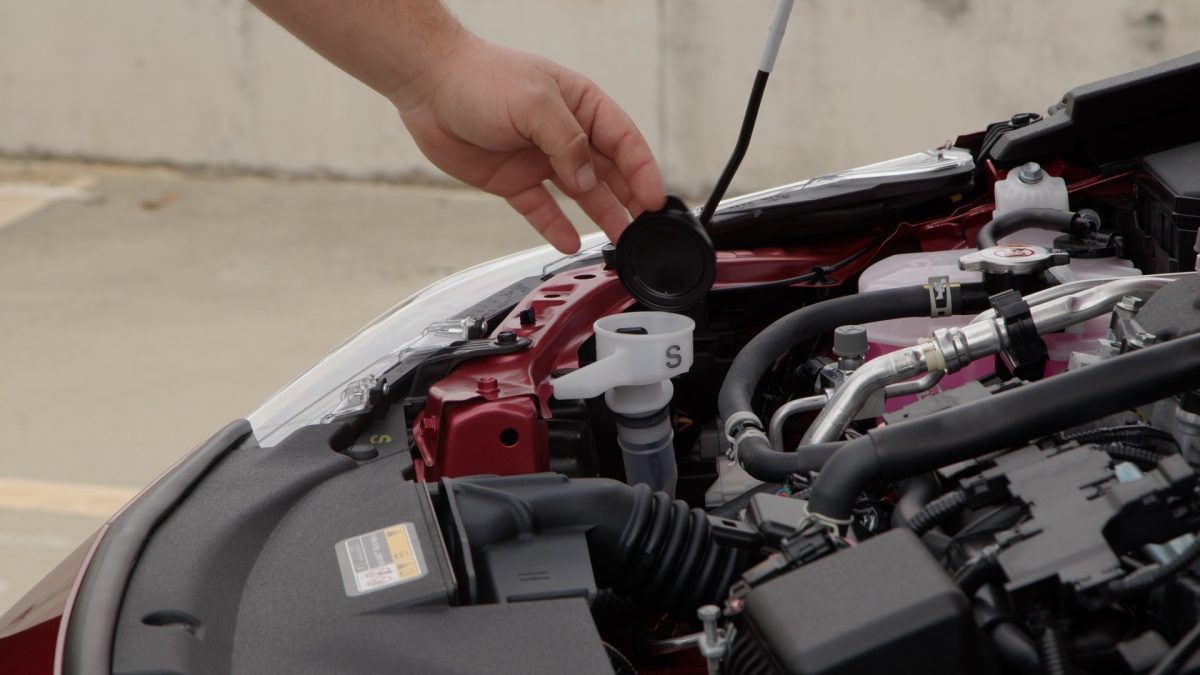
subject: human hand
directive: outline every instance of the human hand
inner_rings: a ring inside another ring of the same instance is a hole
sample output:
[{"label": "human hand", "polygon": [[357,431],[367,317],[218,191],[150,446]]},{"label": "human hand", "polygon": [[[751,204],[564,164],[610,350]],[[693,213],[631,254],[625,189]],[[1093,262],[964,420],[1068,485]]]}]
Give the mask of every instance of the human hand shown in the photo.
[{"label": "human hand", "polygon": [[489,43],[463,30],[458,43],[442,60],[402,90],[389,96],[400,112],[402,120],[424,154],[444,172],[468,184],[506,199],[549,243],[566,254],[578,251],[580,237],[543,182],[549,180],[570,198],[615,242],[626,225],[643,210],[657,210],[665,205],[664,183],[650,148],[628,115],[592,81],[549,60]]}]

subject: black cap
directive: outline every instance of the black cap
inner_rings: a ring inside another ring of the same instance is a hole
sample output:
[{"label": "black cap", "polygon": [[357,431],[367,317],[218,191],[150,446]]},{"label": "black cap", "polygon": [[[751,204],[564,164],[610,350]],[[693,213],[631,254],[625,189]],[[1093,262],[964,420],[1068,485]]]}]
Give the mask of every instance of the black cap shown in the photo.
[{"label": "black cap", "polygon": [[642,213],[623,233],[616,246],[615,265],[620,281],[635,299],[650,309],[664,311],[681,311],[699,303],[712,288],[716,275],[716,260],[714,246],[706,231],[689,209],[677,197],[669,196],[663,210]]}]

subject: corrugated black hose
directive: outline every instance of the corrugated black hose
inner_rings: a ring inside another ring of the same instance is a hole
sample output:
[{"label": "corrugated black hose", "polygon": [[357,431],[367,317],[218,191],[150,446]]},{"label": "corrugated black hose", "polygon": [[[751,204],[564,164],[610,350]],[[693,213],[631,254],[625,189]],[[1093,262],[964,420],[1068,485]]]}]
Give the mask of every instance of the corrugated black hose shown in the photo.
[{"label": "corrugated black hose", "polygon": [[1081,443],[1121,443],[1152,449],[1163,454],[1176,454],[1180,451],[1177,439],[1167,431],[1145,425],[1135,424],[1131,425],[1112,426],[1089,429],[1058,435],[1063,442],[1075,441]]},{"label": "corrugated black hose", "polygon": [[1042,631],[1038,639],[1037,645],[1042,674],[1047,675],[1067,675],[1070,671],[1070,664],[1068,652],[1060,629],[1053,625],[1047,625]]},{"label": "corrugated black hose", "polygon": [[964,510],[967,504],[966,496],[958,491],[953,491],[936,498],[915,514],[909,522],[909,526],[916,535],[922,536],[934,528],[943,524]]},{"label": "corrugated black hose", "polygon": [[610,588],[648,607],[690,614],[700,605],[721,600],[746,561],[746,553],[716,541],[707,513],[642,484],[631,486],[615,480],[599,478],[572,479],[556,474],[442,478],[437,491],[452,534],[459,534],[466,551],[455,545],[457,554],[471,556],[477,565],[484,565],[487,552],[497,545],[567,532],[584,532],[598,588]]},{"label": "corrugated black hose", "polygon": [[1123,443],[1109,443],[1100,447],[1113,459],[1133,463],[1143,468],[1156,466],[1164,456],[1164,454],[1140,447]]}]

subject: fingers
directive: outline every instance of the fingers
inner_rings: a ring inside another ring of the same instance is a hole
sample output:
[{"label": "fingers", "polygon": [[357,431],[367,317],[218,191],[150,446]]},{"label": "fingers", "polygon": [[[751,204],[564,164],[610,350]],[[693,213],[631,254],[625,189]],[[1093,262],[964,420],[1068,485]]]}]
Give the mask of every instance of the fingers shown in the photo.
[{"label": "fingers", "polygon": [[594,189],[575,198],[580,207],[600,228],[608,237],[610,241],[615,243],[624,229],[630,224],[630,218],[626,209],[607,186],[601,185]]},{"label": "fingers", "polygon": [[538,233],[559,251],[569,254],[578,251],[581,243],[577,232],[545,186],[540,183],[505,199],[509,205],[524,217]]},{"label": "fingers", "polygon": [[550,95],[536,98],[537,111],[535,115],[528,115],[529,119],[538,121],[528,129],[528,138],[546,154],[557,177],[571,193],[586,193],[597,186],[597,176],[591,161],[591,145],[587,134],[559,94],[555,92]]},{"label": "fingers", "polygon": [[[610,241],[616,242],[621,233],[630,222],[630,216],[625,207],[618,199],[606,184],[601,183],[594,189],[586,193],[571,195],[581,209],[608,237]],[[554,183],[562,189],[556,179]]]},{"label": "fingers", "polygon": [[593,149],[592,158],[593,164],[596,168],[600,181],[605,184],[615,197],[625,208],[631,218],[635,218],[646,209],[636,200],[627,181],[612,161]]},{"label": "fingers", "polygon": [[632,120],[619,106],[593,85],[596,101],[594,106],[580,106],[580,121],[584,128],[590,129],[591,144],[614,162],[621,175],[626,179],[636,201],[646,209],[655,210],[664,207],[666,196],[661,173],[648,144]]}]

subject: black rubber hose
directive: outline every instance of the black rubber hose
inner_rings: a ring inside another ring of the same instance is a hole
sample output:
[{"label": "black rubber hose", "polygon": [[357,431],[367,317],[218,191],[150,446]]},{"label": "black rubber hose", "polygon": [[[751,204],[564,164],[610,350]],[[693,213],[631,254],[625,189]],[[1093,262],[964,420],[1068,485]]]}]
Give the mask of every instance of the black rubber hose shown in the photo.
[{"label": "black rubber hose", "polygon": [[977,247],[981,249],[996,246],[999,239],[1023,229],[1038,228],[1067,232],[1071,232],[1071,227],[1079,216],[1075,212],[1041,208],[1022,208],[1006,212],[994,218],[980,229],[976,238]]},{"label": "black rubber hose", "polygon": [[815,471],[820,471],[828,460],[843,446],[846,442],[832,442],[802,446],[794,452],[787,453],[774,450],[766,438],[747,437],[738,447],[738,461],[746,472],[756,479],[768,482],[784,482],[792,474],[805,474]]},{"label": "black rubber hose", "polygon": [[714,542],[707,514],[661,492],[653,493],[644,483],[632,486],[614,480],[597,478],[571,479],[558,474],[535,474],[516,476],[484,476],[441,480],[438,493],[447,522],[448,542],[456,554],[462,553],[459,544],[466,544],[477,565],[485,563],[483,556],[495,545],[534,537],[542,533],[584,532],[598,588],[611,588],[653,609],[663,609],[689,615],[700,605],[720,600],[745,563],[743,554]]},{"label": "black rubber hose", "polygon": [[1007,448],[1068,428],[1200,386],[1200,334],[1173,340],[921,418],[878,428],[843,445],[827,462],[811,491],[809,511],[835,521],[848,520],[857,494],[877,481],[888,482],[932,471],[943,466]]},{"label": "black rubber hose", "polygon": [[951,518],[964,510],[967,504],[966,496],[961,492],[955,491],[941,496],[929,503],[914,516],[909,523],[910,528],[917,536],[922,536],[934,528],[943,524]]},{"label": "black rubber hose", "polygon": [[1041,670],[1044,675],[1067,675],[1070,671],[1069,655],[1060,629],[1049,624],[1044,628],[1039,637],[1037,647]]},{"label": "black rubber hose", "polygon": [[1165,564],[1144,568],[1125,577],[1114,580],[1107,585],[1106,589],[1109,595],[1117,599],[1122,599],[1142,594],[1165,583],[1188,567],[1200,557],[1200,539],[1197,539],[1182,552]]},{"label": "black rubber hose", "polygon": [[[746,344],[736,357],[723,382],[718,397],[718,406],[722,419],[729,419],[738,414],[752,411],[752,397],[761,377],[779,357],[798,344],[830,332],[842,325],[865,323],[900,318],[930,316],[930,295],[927,286],[910,286],[835,298],[801,308],[775,321]],[[752,477],[769,482],[782,482],[791,474],[819,470],[837,446],[828,444],[801,447],[796,453],[779,453],[772,448],[766,438],[749,437],[738,445],[738,460]],[[981,284],[964,284],[950,289],[950,309],[953,314],[973,314],[988,308],[987,295]]]},{"label": "black rubber hose", "polygon": [[768,326],[747,343],[737,354],[722,384],[718,398],[719,412],[725,420],[739,412],[752,410],[752,397],[760,379],[778,358],[800,343],[830,332],[842,325],[866,323],[889,319],[928,316],[930,312],[929,291],[923,286],[913,286],[840,297],[812,304],[785,315]]},{"label": "black rubber hose", "polygon": [[990,638],[1000,659],[1008,669],[1026,675],[1036,675],[1040,670],[1040,662],[1036,646],[1024,629],[1011,617],[1001,614],[989,603],[977,598],[973,604],[973,612],[977,624],[986,636]]},{"label": "black rubber hose", "polygon": [[891,524],[893,528],[908,528],[912,518],[941,493],[941,487],[935,475],[928,474],[898,481],[895,488],[899,498],[892,513]]},{"label": "black rubber hose", "polygon": [[978,556],[961,567],[955,575],[954,581],[968,598],[972,597],[987,583],[1002,580],[1002,571],[997,558],[998,550],[993,547],[989,547]]}]

